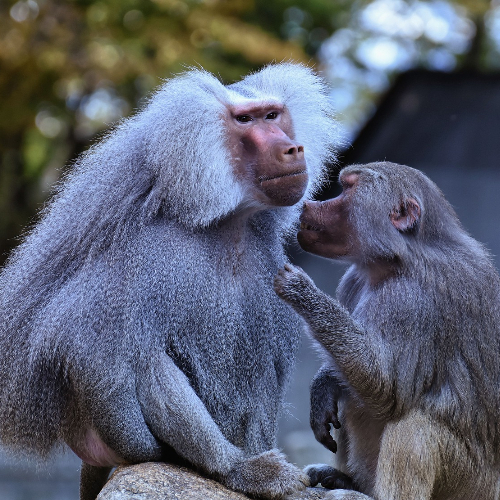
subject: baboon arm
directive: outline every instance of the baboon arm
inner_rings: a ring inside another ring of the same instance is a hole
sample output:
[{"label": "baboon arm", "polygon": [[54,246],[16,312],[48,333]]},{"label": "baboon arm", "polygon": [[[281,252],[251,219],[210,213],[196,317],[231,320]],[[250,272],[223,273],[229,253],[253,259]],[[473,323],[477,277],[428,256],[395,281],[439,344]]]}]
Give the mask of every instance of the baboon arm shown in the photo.
[{"label": "baboon arm", "polygon": [[340,303],[317,288],[309,276],[300,268],[287,264],[284,269],[280,270],[275,280],[275,289],[279,296],[285,300],[305,319],[309,326],[310,333],[328,352],[334,360],[337,367],[351,387],[365,400],[375,402],[377,407],[382,406],[380,402],[392,397],[391,378],[387,367],[390,361],[384,351],[383,346],[376,350],[376,343],[371,338],[368,332],[364,331],[351,317],[349,313]]},{"label": "baboon arm", "polygon": [[310,333],[327,351],[332,357],[350,386],[366,401],[372,401],[376,407],[390,407],[391,405],[385,403],[393,398],[391,379],[389,368],[390,360],[386,358],[383,348],[376,350],[374,343],[369,333],[365,331],[352,319],[347,311],[335,300],[317,289],[318,297],[307,305],[308,309],[311,313],[306,319],[310,327]]},{"label": "baboon arm", "polygon": [[226,439],[202,402],[192,388],[186,376],[167,355],[162,353],[147,361],[142,372],[146,374],[143,378],[139,387],[139,395],[146,421],[152,432],[157,438],[175,449],[178,454],[199,469],[209,474],[234,490],[265,498],[282,498],[298,489],[302,489],[309,482],[307,475],[298,468],[287,461],[285,456],[277,450],[269,450],[257,455],[249,456]]},{"label": "baboon arm", "polygon": [[147,424],[156,438],[172,447],[181,457],[208,473],[223,476],[229,473],[230,469],[243,457],[242,451],[227,440],[191,386],[186,376],[174,363],[168,355],[161,353],[146,361],[139,387],[139,400]]}]

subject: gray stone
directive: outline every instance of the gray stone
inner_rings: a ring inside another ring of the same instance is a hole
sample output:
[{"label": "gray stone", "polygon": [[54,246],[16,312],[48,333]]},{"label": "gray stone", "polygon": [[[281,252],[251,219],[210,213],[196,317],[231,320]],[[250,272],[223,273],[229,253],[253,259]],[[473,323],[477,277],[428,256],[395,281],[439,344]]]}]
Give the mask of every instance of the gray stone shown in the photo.
[{"label": "gray stone", "polygon": [[[189,469],[164,463],[144,463],[136,465],[120,467],[114,473],[99,495],[97,500],[249,500],[247,496],[228,489],[216,481],[204,477]],[[326,497],[328,491],[321,488],[306,488],[308,489],[291,496],[288,500],[320,500]]]}]

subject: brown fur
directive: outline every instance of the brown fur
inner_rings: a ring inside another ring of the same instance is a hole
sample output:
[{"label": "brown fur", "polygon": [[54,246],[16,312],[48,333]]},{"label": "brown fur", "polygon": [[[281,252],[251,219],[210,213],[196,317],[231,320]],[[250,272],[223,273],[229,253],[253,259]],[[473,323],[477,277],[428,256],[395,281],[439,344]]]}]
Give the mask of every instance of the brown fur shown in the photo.
[{"label": "brown fur", "polygon": [[[304,317],[314,338],[323,348],[327,361],[313,381],[311,389],[311,424],[318,440],[334,452],[336,445],[329,433],[329,423],[340,427],[338,440],[341,468],[352,477],[353,485],[360,493],[332,492],[332,498],[364,498],[368,495],[378,500],[475,500],[498,499],[500,494],[500,279],[486,250],[465,232],[452,209],[436,186],[421,173],[408,167],[387,163],[347,166],[339,176],[344,189],[340,197],[321,203],[305,203],[299,240],[304,249],[351,264],[337,291],[338,301],[322,293],[300,269],[288,266],[277,275],[275,290]],[[315,480],[333,488],[342,488],[331,468],[311,466],[308,471]]]}]

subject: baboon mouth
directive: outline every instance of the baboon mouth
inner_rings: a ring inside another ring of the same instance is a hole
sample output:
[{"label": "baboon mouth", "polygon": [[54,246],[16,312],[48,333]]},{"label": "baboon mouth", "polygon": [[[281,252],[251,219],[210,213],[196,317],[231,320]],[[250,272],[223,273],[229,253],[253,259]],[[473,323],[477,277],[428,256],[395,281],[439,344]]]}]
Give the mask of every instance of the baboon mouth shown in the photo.
[{"label": "baboon mouth", "polygon": [[306,174],[306,169],[298,171],[283,174],[279,174],[274,176],[260,176],[258,179],[260,183],[262,183],[282,178],[291,177]]},{"label": "baboon mouth", "polygon": [[300,229],[302,230],[306,230],[319,232],[320,230],[320,228],[318,228],[309,224],[308,224],[305,222],[301,222],[300,225]]}]

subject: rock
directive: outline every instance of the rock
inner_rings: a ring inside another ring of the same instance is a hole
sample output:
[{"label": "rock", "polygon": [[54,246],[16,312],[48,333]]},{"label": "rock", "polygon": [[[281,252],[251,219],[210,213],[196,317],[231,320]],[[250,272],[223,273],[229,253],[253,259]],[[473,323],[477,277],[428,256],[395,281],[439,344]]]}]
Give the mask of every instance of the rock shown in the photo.
[{"label": "rock", "polygon": [[[228,489],[216,481],[204,477],[189,469],[165,463],[144,463],[136,465],[119,467],[113,474],[98,496],[97,500],[249,500],[247,496]],[[319,500],[325,498],[328,490],[320,488],[309,488],[293,495],[288,500]]]}]

